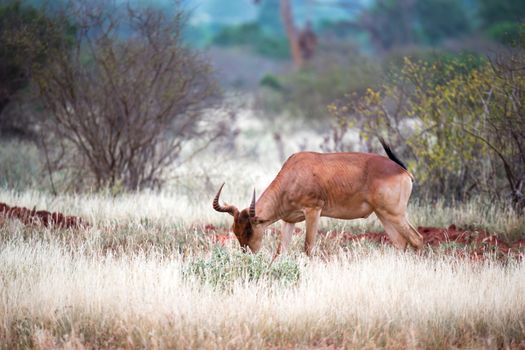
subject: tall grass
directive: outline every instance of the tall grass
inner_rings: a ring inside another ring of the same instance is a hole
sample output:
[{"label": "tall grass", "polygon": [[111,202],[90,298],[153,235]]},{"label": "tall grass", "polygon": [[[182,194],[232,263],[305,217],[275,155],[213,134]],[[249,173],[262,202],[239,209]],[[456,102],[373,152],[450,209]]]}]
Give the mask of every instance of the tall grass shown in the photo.
[{"label": "tall grass", "polygon": [[[221,182],[228,178],[222,199],[242,207],[247,207],[254,184],[259,194],[269,183],[279,168],[274,162],[264,167],[273,171],[262,172],[260,165],[239,159],[235,166],[226,166],[212,160],[208,164],[186,164],[180,184],[160,193],[132,193],[115,197],[108,193],[54,196],[33,190],[0,190],[0,201],[8,204],[55,211],[84,217],[92,226],[81,230],[66,230],[23,225],[18,221],[0,219],[0,349],[109,348],[210,348],[217,349],[341,347],[346,348],[517,348],[525,346],[525,263],[517,258],[502,262],[490,256],[481,262],[430,251],[421,255],[397,252],[388,247],[377,247],[360,242],[343,248],[325,237],[320,240],[320,254],[310,260],[301,253],[304,236],[294,236],[288,255],[271,262],[277,238],[269,233],[265,237],[262,252],[257,255],[242,254],[234,238],[221,247],[212,239],[214,233],[222,232],[231,225],[231,216],[212,211],[211,201]],[[427,203],[411,200],[409,216],[414,224],[422,226],[447,226],[453,224],[485,229],[508,238],[524,237],[525,227],[524,217],[502,206],[476,199],[466,203]],[[344,221],[323,218],[321,230],[361,232],[383,230],[374,215],[365,220]],[[217,232],[205,228],[209,223],[217,227]]]},{"label": "tall grass", "polygon": [[229,247],[219,259],[203,251],[192,256],[184,256],[178,253],[132,252],[117,255],[87,249],[81,245],[73,248],[59,241],[27,240],[16,236],[2,242],[0,253],[0,274],[3,286],[0,291],[0,342],[3,348],[109,347],[114,348],[245,348],[309,346],[416,348],[477,347],[517,347],[525,341],[525,263],[514,260],[504,265],[491,260],[476,263],[445,256],[422,256],[385,249],[380,250],[356,249],[350,254],[336,254],[327,261],[296,256],[291,258],[299,272],[296,283],[278,283],[275,276],[261,274],[257,279],[241,273],[232,278],[227,290],[203,281],[199,271],[188,273],[197,261],[215,258],[216,267],[225,266],[208,272],[207,281],[217,277],[232,264],[253,264]]},{"label": "tall grass", "polygon": [[[158,226],[168,226],[187,227],[210,224],[221,227],[229,227],[231,223],[231,216],[216,212],[210,207],[216,188],[212,186],[193,191],[186,189],[155,193],[136,193],[119,195],[115,197],[109,194],[60,195],[55,196],[32,190],[19,192],[0,189],[0,200],[8,204],[62,212],[68,215],[79,215],[91,223],[101,227],[120,223],[145,225],[149,223]],[[460,227],[488,230],[510,241],[525,236],[525,215],[501,203],[488,202],[480,196],[469,201],[448,203],[444,201],[439,201],[430,203],[415,199],[410,202],[408,212],[410,220],[417,226],[428,226],[445,227],[454,224]],[[382,225],[374,214],[367,219],[359,219],[350,221],[321,218],[321,230],[349,231],[355,233],[370,231],[383,231]],[[238,205],[240,209],[247,207],[249,203],[246,199],[249,195],[243,186],[226,186],[222,196],[225,201]],[[305,227],[302,223],[298,227]]]}]

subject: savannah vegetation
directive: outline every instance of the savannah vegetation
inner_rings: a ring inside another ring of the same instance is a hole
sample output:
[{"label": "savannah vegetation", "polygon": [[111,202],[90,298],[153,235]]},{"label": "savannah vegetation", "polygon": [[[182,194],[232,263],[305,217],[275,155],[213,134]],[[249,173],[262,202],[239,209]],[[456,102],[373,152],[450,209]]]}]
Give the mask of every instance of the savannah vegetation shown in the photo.
[{"label": "savannah vegetation", "polygon": [[[145,4],[136,2],[0,0],[0,203],[81,217],[87,225],[68,228],[21,220],[0,212],[0,349],[110,348],[520,348],[525,346],[525,225],[523,185],[525,170],[525,6],[516,1],[377,0],[367,3],[345,0],[337,3],[258,0],[226,6],[209,1],[202,6],[216,18],[237,15],[244,20],[196,22],[200,14],[178,2]],[[420,228],[459,229],[474,240],[447,239],[427,246],[420,253],[395,251],[389,243],[349,237],[383,230],[377,218],[344,221],[323,218],[313,259],[302,254],[304,224],[299,226],[287,254],[272,262],[278,242],[278,224],[268,230],[259,254],[244,254],[229,229],[231,217],[214,212],[210,202],[221,183],[226,182],[222,199],[243,208],[248,206],[253,187],[261,194],[290,154],[299,150],[383,152],[376,137],[385,137],[416,178],[408,211],[411,221]],[[248,7],[255,14],[248,19],[240,16]],[[498,241],[512,246],[512,253],[496,245]]]}]

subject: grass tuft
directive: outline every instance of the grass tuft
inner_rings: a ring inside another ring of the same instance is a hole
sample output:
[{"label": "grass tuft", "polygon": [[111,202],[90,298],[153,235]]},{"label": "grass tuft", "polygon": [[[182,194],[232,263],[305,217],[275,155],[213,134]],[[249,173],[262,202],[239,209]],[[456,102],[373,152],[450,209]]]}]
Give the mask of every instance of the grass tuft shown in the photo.
[{"label": "grass tuft", "polygon": [[227,291],[232,289],[235,283],[239,281],[245,282],[265,282],[271,284],[278,284],[284,286],[291,286],[298,283],[301,274],[298,262],[285,257],[279,259],[272,263],[265,254],[246,254],[238,250],[233,250],[218,246],[216,246],[212,249],[210,257],[197,257],[192,260],[184,270],[183,275],[187,279],[194,278],[203,284]]}]

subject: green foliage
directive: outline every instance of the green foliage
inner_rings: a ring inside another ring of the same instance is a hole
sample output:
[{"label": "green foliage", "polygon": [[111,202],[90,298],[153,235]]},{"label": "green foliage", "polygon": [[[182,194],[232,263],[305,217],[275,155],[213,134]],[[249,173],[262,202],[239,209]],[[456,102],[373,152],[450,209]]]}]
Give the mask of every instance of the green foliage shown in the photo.
[{"label": "green foliage", "polygon": [[389,49],[396,46],[409,44],[413,40],[412,23],[413,10],[402,6],[401,7],[398,0],[391,0],[389,1],[378,1],[374,3],[367,15],[370,19],[364,27],[372,34],[372,40],[377,48],[384,49]]},{"label": "green foliage", "polygon": [[446,61],[416,61],[406,58],[403,68],[378,90],[369,89],[363,98],[351,100],[342,112],[335,107],[334,113],[344,117],[350,113],[350,123],[354,117],[362,120],[362,130],[365,138],[386,132],[390,140],[397,139],[394,143],[406,148],[402,157],[409,160],[418,181],[417,191],[427,195],[461,199],[476,192],[487,192],[497,197],[509,195],[515,204],[523,202],[520,188],[525,170],[525,155],[523,146],[525,142],[525,111],[520,97],[525,91],[525,55],[521,51],[488,63],[480,64],[477,58]]},{"label": "green foliage", "polygon": [[277,76],[267,74],[263,77],[260,82],[260,85],[277,91],[282,89],[283,88]]},{"label": "green foliage", "polygon": [[22,85],[27,82],[27,74],[32,70],[36,69],[45,64],[54,51],[66,45],[70,46],[74,40],[75,28],[62,18],[52,18],[43,10],[24,5],[21,0],[13,0],[4,5],[0,5],[0,56],[2,79],[4,84],[17,79],[18,84]]},{"label": "green foliage", "polygon": [[313,65],[308,68],[281,77],[265,77],[260,83],[265,88],[260,95],[262,105],[269,114],[279,113],[285,110],[291,111],[293,115],[304,117],[311,122],[323,122],[327,114],[326,106],[330,103],[344,95],[354,93],[360,95],[364,93],[369,86],[377,86],[380,80],[381,68],[379,64],[354,54],[354,56],[347,58],[343,64],[329,64]]},{"label": "green foliage", "polygon": [[243,46],[248,47],[255,52],[261,55],[273,58],[282,59],[289,58],[289,48],[287,40],[284,36],[276,36],[265,33],[257,23],[248,23],[237,26],[224,27],[214,38],[211,43],[221,46]]},{"label": "green foliage", "polygon": [[438,74],[434,74],[433,77],[435,83],[449,79],[451,74],[466,74],[475,69],[479,68],[487,63],[486,57],[477,53],[465,51],[457,54],[441,50],[432,49],[430,50],[422,49],[412,51],[408,54],[404,53],[399,53],[395,51],[388,55],[385,60],[384,65],[389,72],[393,82],[395,82],[405,65],[407,59],[413,62],[424,62],[429,65],[433,65],[441,72]]},{"label": "green foliage", "polygon": [[508,45],[512,45],[520,39],[520,32],[523,26],[517,23],[508,21],[503,21],[494,24],[487,29],[487,34],[488,32],[489,37],[497,41]]},{"label": "green foliage", "polygon": [[211,256],[207,259],[200,257],[189,263],[184,272],[185,278],[195,278],[203,283],[220,289],[227,290],[231,289],[236,282],[250,282],[265,281],[282,285],[292,285],[298,282],[300,277],[300,269],[297,261],[282,257],[272,264],[263,254],[246,254],[239,251],[232,251],[221,247],[217,246],[211,251]]},{"label": "green foliage", "polygon": [[525,2],[521,1],[507,0],[479,0],[479,16],[483,27],[490,38],[505,44],[514,45],[516,41],[520,38],[521,24],[525,19]]},{"label": "green foliage", "polygon": [[464,9],[460,1],[454,0],[434,0],[430,1],[415,1],[415,10],[417,17],[417,23],[420,27],[423,41],[434,44],[446,38],[455,37],[459,36],[469,31],[469,22]]},{"label": "green foliage", "polygon": [[478,0],[479,4],[479,15],[485,27],[489,27],[497,23],[504,22],[511,22],[518,23],[525,19],[525,1],[507,0]]},{"label": "green foliage", "polygon": [[[56,53],[60,49],[70,46],[74,40],[75,28],[66,21],[57,17],[51,17],[42,9],[37,9],[25,4],[20,0],[11,0],[0,5],[0,114],[17,93],[28,86],[31,76],[42,69]],[[20,128],[16,122],[4,116],[0,122],[0,130],[6,133],[29,134],[29,132]],[[23,115],[25,127],[29,127],[30,122]]]},{"label": "green foliage", "polygon": [[369,32],[372,43],[378,50],[388,50],[396,47],[417,44],[435,44],[444,39],[457,37],[468,32],[471,26],[464,7],[460,1],[452,0],[431,0],[419,1],[390,0],[386,1],[375,1],[371,7],[362,14],[360,22],[362,28]]}]

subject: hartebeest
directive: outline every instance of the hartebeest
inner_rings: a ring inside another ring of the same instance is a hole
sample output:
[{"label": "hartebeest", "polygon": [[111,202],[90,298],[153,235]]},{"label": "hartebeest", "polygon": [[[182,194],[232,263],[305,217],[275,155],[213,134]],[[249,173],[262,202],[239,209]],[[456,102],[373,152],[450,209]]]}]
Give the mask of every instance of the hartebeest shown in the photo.
[{"label": "hartebeest", "polygon": [[243,249],[249,247],[252,252],[259,251],[265,227],[282,219],[281,239],[276,255],[284,251],[289,243],[296,223],[306,220],[305,253],[311,255],[321,216],[343,219],[367,218],[372,212],[376,214],[396,248],[405,249],[408,243],[416,249],[423,247],[423,238],[407,219],[407,205],[411,193],[413,177],[404,165],[384,141],[379,139],[389,158],[377,154],[363,153],[326,153],[300,152],[289,157],[276,177],[256,202],[254,190],[252,201],[249,207],[240,211],[233,205],[219,205],[219,199],[224,183],[220,188],[213,201],[213,207],[216,211],[228,213],[234,217],[233,230]]}]

